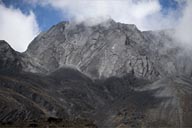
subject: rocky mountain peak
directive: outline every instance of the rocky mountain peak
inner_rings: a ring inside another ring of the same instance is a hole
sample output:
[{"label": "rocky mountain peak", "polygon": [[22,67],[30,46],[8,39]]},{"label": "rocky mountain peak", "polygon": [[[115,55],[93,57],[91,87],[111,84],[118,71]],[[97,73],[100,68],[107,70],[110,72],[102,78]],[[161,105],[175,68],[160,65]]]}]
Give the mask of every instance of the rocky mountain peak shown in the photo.
[{"label": "rocky mountain peak", "polygon": [[79,70],[93,78],[106,78],[112,76],[122,76],[128,73],[131,73],[140,78],[155,79],[165,75],[170,75],[176,72],[183,72],[189,74],[192,70],[184,71],[183,68],[183,64],[178,63],[180,59],[177,55],[181,49],[174,44],[174,40],[167,35],[165,31],[159,31],[155,32],[151,31],[140,32],[135,25],[118,23],[112,20],[109,20],[96,25],[90,26],[85,23],[62,22],[54,26],[46,32],[42,33],[33,40],[25,53],[31,59],[30,61],[32,65],[38,69],[25,67],[25,70],[28,71],[48,73],[52,72],[58,69],[66,66],[70,66]]},{"label": "rocky mountain peak", "polygon": [[[153,68],[148,59],[145,55],[147,52],[147,50],[143,50],[142,44],[146,42],[141,32],[137,29],[135,25],[129,25],[125,24],[117,23],[112,20],[109,20],[100,24],[92,26],[88,26],[84,23],[77,24],[65,22],[62,22],[57,25],[53,27],[45,33],[42,33],[32,41],[26,53],[27,55],[32,57],[35,61],[34,65],[41,65],[39,66],[47,71],[45,72],[51,72],[55,70],[64,66],[70,66],[75,67],[92,77],[98,78],[102,77],[106,77],[118,75],[120,76],[124,74],[134,72],[138,76],[143,76],[148,75],[147,71],[153,70]],[[148,65],[147,70],[146,68],[144,72],[140,69],[142,62],[146,65]],[[139,63],[137,65],[135,68],[135,63]],[[134,58],[139,55],[139,58]],[[150,74],[156,73],[153,71],[152,72],[154,72]]]},{"label": "rocky mountain peak", "polygon": [[[119,23],[109,20],[96,25],[92,25],[84,23],[62,22],[54,26],[46,32],[43,32],[34,39],[30,44],[26,52],[20,53],[15,51],[4,41],[0,41],[0,112],[0,128],[3,123],[17,120],[20,121],[26,121],[34,120],[33,125],[40,125],[37,120],[47,118],[58,123],[66,119],[72,119],[83,118],[92,120],[96,123],[98,127],[111,127],[115,128],[124,127],[166,127],[183,128],[192,126],[191,122],[192,94],[192,59],[191,54],[186,54],[182,48],[177,45],[174,41],[167,33],[167,31],[148,31],[142,32],[133,25]],[[52,122],[49,123],[53,126]]]}]

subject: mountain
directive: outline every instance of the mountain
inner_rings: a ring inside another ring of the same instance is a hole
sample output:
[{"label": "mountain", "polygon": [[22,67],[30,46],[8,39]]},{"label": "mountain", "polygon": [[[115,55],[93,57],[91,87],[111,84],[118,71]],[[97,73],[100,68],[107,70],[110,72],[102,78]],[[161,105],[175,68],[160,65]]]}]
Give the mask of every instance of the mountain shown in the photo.
[{"label": "mountain", "polygon": [[39,68],[36,70],[26,67],[26,71],[49,73],[61,67],[65,66],[74,67],[78,69],[92,78],[107,78],[113,76],[121,76],[134,71],[134,75],[140,78],[146,78],[152,80],[169,74],[182,73],[186,74],[191,75],[192,68],[191,61],[191,57],[186,55],[184,57],[179,54],[184,50],[174,45],[176,44],[174,42],[166,33],[166,31],[148,32],[142,32],[137,29],[135,25],[129,25],[125,24],[117,23],[112,20],[103,23],[95,26],[87,26],[83,23],[75,25],[71,23],[65,22],[60,23],[49,30],[45,33],[41,33],[38,37],[33,40],[26,51],[26,55],[33,59],[32,61],[34,66]]},{"label": "mountain", "polygon": [[173,38],[169,34],[174,32],[174,30],[151,31],[141,31],[134,25],[118,23],[110,19],[98,25],[90,26],[85,23],[62,22],[54,26],[47,31],[39,34],[30,44],[24,53],[15,52],[5,41],[0,41],[0,100],[0,122],[5,125],[9,122],[28,122],[32,121],[38,125],[39,120],[51,119],[57,122],[60,119],[74,122],[78,119],[83,122],[87,121],[90,127],[116,127],[172,127],[177,128],[192,127],[191,119],[192,117],[192,58],[189,52],[179,46]]}]

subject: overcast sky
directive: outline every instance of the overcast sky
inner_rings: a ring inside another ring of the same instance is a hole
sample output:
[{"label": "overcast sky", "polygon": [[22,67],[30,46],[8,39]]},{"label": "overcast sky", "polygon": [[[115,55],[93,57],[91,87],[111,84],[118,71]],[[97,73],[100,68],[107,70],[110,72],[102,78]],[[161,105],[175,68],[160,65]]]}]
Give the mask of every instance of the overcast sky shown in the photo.
[{"label": "overcast sky", "polygon": [[42,31],[46,31],[48,29],[53,25],[61,21],[65,20],[70,21],[74,20],[77,22],[87,21],[86,22],[92,21],[91,24],[93,25],[97,24],[110,17],[111,18],[118,22],[130,24],[134,24],[141,30],[153,30],[162,29],[177,28],[177,37],[179,37],[179,40],[183,41],[189,44],[192,40],[192,35],[191,37],[192,29],[192,0],[0,0],[0,40],[5,40],[16,50],[21,52],[25,51],[28,45],[32,40],[36,36]]}]

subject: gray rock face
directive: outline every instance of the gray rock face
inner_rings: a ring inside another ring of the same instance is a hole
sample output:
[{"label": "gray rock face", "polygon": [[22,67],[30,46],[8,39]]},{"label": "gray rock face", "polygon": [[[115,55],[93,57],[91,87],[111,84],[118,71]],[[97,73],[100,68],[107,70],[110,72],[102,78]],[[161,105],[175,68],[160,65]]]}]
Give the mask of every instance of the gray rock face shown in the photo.
[{"label": "gray rock face", "polygon": [[[128,73],[134,73],[138,77],[153,78],[158,77],[158,72],[157,72],[148,56],[148,52],[145,48],[146,41],[142,33],[137,29],[135,25],[129,25],[117,23],[113,21],[108,21],[106,27],[106,24],[102,24],[95,26],[89,27],[83,24],[79,24],[77,25],[69,23],[64,22],[57,25],[51,28],[48,32],[40,34],[29,46],[27,52],[26,50],[26,55],[31,57],[34,61],[34,65],[41,68],[46,72],[51,72],[61,67],[66,66],[70,66],[78,68],[81,71],[87,74],[93,78],[106,78],[112,76],[122,76]],[[31,69],[26,68],[27,71]]]},{"label": "gray rock face", "polygon": [[188,100],[191,98],[192,94],[192,83],[191,78],[185,77],[172,77],[174,76],[170,77],[163,78],[157,81],[150,85],[144,87],[143,86],[141,90],[151,90],[156,91],[153,95],[157,98],[163,98],[164,100],[156,107],[147,111],[148,118],[148,122],[153,122],[170,120],[167,122],[163,122],[169,124],[175,127],[192,127],[190,115],[191,116],[192,116],[192,112],[190,108],[192,107],[191,100]]},{"label": "gray rock face", "polygon": [[174,33],[174,30],[166,30],[168,31],[163,31],[151,32],[153,31],[143,32],[143,33],[145,37],[150,43],[149,48],[151,52],[151,54],[149,54],[151,60],[161,76],[183,75],[186,75],[191,77],[192,69],[192,63],[191,51],[189,51],[179,45],[180,42],[178,42],[171,37],[171,34]]},{"label": "gray rock face", "polygon": [[93,78],[106,78],[112,76],[122,76],[128,73],[134,73],[135,76],[141,78],[145,78],[153,80],[166,75],[171,75],[177,73],[181,74],[183,73],[191,75],[191,69],[192,65],[191,57],[186,55],[183,58],[183,54],[179,55],[181,53],[182,49],[176,46],[173,39],[166,35],[166,31],[152,32],[142,32],[137,29],[135,25],[129,25],[125,24],[117,23],[112,20],[110,20],[105,23],[99,25],[93,26],[87,26],[84,24],[76,24],[64,22],[52,27],[49,31],[45,33],[41,33],[38,37],[33,40],[26,51],[26,55],[30,57],[33,66],[38,68],[36,71],[35,68],[26,67],[25,71],[41,72],[48,73],[53,71],[64,66],[74,67],[85,73]]},{"label": "gray rock face", "polygon": [[12,72],[21,70],[22,67],[21,64],[22,66],[21,61],[21,54],[13,50],[8,43],[2,40],[0,40],[0,71],[5,70],[11,71]]}]

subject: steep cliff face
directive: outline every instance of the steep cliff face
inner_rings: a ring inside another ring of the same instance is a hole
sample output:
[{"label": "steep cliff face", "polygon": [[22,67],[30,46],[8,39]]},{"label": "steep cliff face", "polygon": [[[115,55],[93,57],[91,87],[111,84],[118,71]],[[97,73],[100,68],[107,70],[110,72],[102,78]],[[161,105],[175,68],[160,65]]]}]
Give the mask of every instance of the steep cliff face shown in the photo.
[{"label": "steep cliff face", "polygon": [[180,45],[183,42],[179,42],[173,38],[174,32],[174,30],[164,30],[162,31],[149,31],[143,32],[144,35],[146,39],[150,44],[148,49],[150,49],[151,53],[152,54],[149,54],[151,60],[158,71],[162,76],[185,75],[190,76],[191,78],[192,68],[192,63],[191,51],[188,50]]},{"label": "steep cliff face", "polygon": [[51,72],[61,67],[65,66],[69,66],[77,68],[81,71],[85,73],[93,78],[106,78],[112,76],[122,76],[128,73],[133,73],[137,77],[151,79],[156,79],[162,76],[169,74],[184,73],[190,75],[192,66],[191,63],[191,58],[185,55],[181,54],[182,49],[176,46],[173,39],[166,35],[170,31],[144,32],[139,31],[135,25],[129,25],[125,24],[117,23],[112,20],[110,20],[95,26],[88,26],[84,23],[78,24],[63,22],[57,25],[52,27],[48,32],[42,33],[36,38],[32,42],[29,46],[27,52],[26,50],[26,55],[32,58],[32,64],[40,69],[37,70],[28,68],[25,69],[28,71],[39,72],[40,70],[45,73]]},{"label": "steep cliff face", "polygon": [[117,23],[113,21],[106,21],[108,22],[99,25],[93,26],[87,26],[83,23],[78,25],[64,22],[57,25],[51,28],[48,32],[40,34],[29,46],[26,54],[34,59],[34,65],[38,65],[46,72],[51,72],[58,68],[65,66],[70,66],[75,67],[87,74],[93,78],[106,78],[112,76],[122,76],[128,73],[133,73],[139,77],[153,78],[159,75],[148,56],[150,52],[146,49],[148,45],[144,44],[148,43],[145,39],[142,33],[137,29],[135,25],[129,25]]}]

